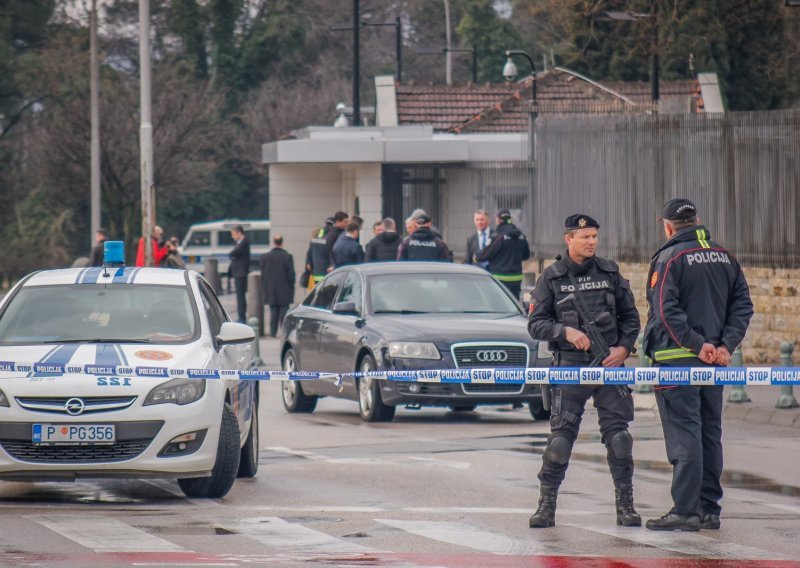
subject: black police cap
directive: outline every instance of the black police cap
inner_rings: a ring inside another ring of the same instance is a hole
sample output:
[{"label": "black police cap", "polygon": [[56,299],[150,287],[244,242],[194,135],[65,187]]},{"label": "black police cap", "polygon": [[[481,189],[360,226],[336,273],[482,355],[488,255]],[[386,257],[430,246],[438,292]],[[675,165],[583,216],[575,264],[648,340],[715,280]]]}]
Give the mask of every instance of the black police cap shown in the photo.
[{"label": "black police cap", "polygon": [[505,221],[509,221],[511,218],[511,214],[509,210],[507,209],[502,209],[497,212],[497,217],[502,220]]},{"label": "black police cap", "polygon": [[584,214],[574,214],[566,218],[565,223],[565,230],[575,230],[587,228],[592,228],[599,229],[600,225],[596,220],[589,216]]},{"label": "black police cap", "polygon": [[333,225],[335,221],[333,217],[328,217],[324,220],[324,224],[327,225]]},{"label": "black police cap", "polygon": [[419,215],[416,219],[417,226],[418,225],[423,225],[432,222],[431,218],[426,215],[425,213]]},{"label": "black police cap", "polygon": [[693,219],[697,214],[697,208],[691,200],[684,198],[676,198],[667,202],[662,209],[662,219],[673,221]]}]

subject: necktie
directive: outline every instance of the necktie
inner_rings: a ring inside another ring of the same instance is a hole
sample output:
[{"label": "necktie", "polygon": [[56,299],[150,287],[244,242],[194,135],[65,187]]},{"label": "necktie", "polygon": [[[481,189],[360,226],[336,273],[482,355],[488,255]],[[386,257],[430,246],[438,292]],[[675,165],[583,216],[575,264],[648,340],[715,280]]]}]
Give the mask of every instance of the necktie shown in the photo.
[{"label": "necktie", "polygon": [[480,234],[480,249],[481,251],[485,248],[486,244],[486,236],[485,231],[481,231]]}]

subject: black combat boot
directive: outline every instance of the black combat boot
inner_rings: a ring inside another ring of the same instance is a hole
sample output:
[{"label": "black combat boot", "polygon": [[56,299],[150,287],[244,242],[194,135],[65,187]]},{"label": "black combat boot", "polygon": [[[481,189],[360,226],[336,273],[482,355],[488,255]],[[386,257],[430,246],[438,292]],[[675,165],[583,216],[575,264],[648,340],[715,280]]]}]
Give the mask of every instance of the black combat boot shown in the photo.
[{"label": "black combat boot", "polygon": [[555,518],[556,502],[558,487],[542,485],[540,489],[540,496],[537,511],[529,518],[529,527],[534,528],[541,528],[550,527],[555,525]]},{"label": "black combat boot", "polygon": [[616,506],[616,521],[617,525],[629,527],[639,527],[642,523],[641,518],[634,508],[633,501],[633,489],[631,485],[621,485],[615,489],[616,498],[615,502]]}]

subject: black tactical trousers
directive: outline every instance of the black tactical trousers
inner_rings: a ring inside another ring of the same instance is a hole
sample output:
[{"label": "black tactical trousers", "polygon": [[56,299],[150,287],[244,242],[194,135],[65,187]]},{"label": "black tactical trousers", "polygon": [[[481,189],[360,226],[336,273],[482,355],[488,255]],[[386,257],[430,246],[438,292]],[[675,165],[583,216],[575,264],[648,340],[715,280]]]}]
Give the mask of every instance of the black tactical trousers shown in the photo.
[{"label": "black tactical trousers", "polygon": [[[611,440],[616,433],[627,429],[634,416],[633,400],[630,389],[625,386],[564,385],[551,388],[551,433],[548,440],[548,445],[552,444],[555,437],[567,438],[571,448],[578,435],[585,405],[589,398],[593,398],[595,408],[597,408],[602,442],[607,446],[607,459],[615,487],[622,485],[631,485],[634,466],[632,457],[618,458],[611,446]],[[542,485],[558,487],[564,479],[569,462],[559,463],[551,459],[547,450],[543,456],[543,464],[538,477]]]},{"label": "black tactical trousers", "polygon": [[247,275],[243,277],[234,277],[237,306],[237,314],[238,318],[237,321],[241,323],[246,323],[247,317],[247,294],[248,280]]},{"label": "black tactical trousers", "polygon": [[656,397],[663,429],[668,459],[673,467],[673,478],[671,492],[674,505],[672,512],[682,515],[692,515],[703,512],[719,515],[721,510],[719,504],[722,494],[720,479],[723,467],[722,432],[721,422],[723,401],[723,386],[679,386],[656,390]]}]

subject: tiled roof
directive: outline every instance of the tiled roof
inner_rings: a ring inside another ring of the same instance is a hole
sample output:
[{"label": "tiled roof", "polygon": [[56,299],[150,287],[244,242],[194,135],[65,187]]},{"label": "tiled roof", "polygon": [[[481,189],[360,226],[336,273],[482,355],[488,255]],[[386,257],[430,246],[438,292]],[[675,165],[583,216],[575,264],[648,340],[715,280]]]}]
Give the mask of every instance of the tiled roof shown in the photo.
[{"label": "tiled roof", "polygon": [[435,130],[445,131],[469,118],[478,114],[517,92],[520,88],[514,84],[504,84],[429,85],[401,84],[396,87],[398,118],[399,124],[431,124]]},{"label": "tiled roof", "polygon": [[[402,84],[396,87],[399,124],[431,124],[436,131],[505,132],[520,132],[528,129],[528,101],[531,96],[531,79],[517,83],[506,84],[428,85]],[[537,99],[541,112],[575,113],[621,112],[644,112],[650,108],[650,84],[645,82],[614,82],[600,85],[563,70],[552,70],[537,75]],[[699,85],[696,80],[660,82],[660,91],[662,98],[691,96],[699,99]],[[621,95],[636,104],[632,106],[616,95]]]}]

